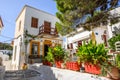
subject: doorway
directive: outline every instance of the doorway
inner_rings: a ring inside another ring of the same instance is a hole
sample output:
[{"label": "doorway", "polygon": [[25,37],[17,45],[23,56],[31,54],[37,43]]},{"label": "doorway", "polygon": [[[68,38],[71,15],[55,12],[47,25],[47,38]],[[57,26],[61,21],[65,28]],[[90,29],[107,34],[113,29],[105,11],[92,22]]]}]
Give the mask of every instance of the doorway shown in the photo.
[{"label": "doorway", "polygon": [[48,55],[47,54],[49,46],[48,44],[44,44],[44,57]]},{"label": "doorway", "polygon": [[43,48],[44,46],[43,51],[43,55],[44,57],[47,56],[48,49],[52,44],[53,43],[49,40],[45,40],[44,43]]}]

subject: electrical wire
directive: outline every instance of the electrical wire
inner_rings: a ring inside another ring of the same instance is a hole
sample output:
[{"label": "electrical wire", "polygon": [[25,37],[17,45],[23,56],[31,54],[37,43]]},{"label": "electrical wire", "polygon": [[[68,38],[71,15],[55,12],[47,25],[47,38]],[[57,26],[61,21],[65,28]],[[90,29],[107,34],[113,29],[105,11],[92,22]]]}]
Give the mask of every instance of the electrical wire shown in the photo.
[{"label": "electrical wire", "polygon": [[9,37],[4,35],[0,35],[2,37],[12,39],[12,37]]}]

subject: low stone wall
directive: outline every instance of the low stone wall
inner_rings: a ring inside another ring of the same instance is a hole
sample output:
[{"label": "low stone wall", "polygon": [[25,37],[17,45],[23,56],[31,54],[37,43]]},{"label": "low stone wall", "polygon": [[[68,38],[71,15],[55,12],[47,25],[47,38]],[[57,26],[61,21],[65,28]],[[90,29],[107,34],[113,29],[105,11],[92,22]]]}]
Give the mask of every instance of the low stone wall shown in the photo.
[{"label": "low stone wall", "polygon": [[30,65],[29,68],[32,69],[36,70],[36,71],[40,72],[43,79],[44,80],[109,80],[109,79],[102,77],[101,77],[94,75],[86,73],[82,73],[70,70],[65,69],[61,69],[53,67],[46,66],[38,64],[33,64],[35,65]]}]

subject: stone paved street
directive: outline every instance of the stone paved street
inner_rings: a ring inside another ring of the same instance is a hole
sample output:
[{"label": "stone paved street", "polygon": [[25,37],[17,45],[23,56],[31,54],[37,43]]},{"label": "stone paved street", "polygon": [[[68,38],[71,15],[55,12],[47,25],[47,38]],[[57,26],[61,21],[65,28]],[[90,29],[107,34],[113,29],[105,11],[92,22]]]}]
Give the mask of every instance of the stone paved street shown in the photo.
[{"label": "stone paved street", "polygon": [[[10,71],[6,71],[5,73],[4,80],[35,80],[36,77],[41,77],[39,72],[38,72],[34,70],[28,70],[30,69],[26,70],[22,70]],[[39,78],[39,80],[40,80],[40,79]]]},{"label": "stone paved street", "polygon": [[[33,64],[35,65],[31,65],[29,68],[33,70],[38,71],[40,73],[41,73],[42,80],[110,80],[104,77],[98,76],[91,74],[86,73],[82,73],[70,70],[65,69],[61,69],[53,67],[46,66],[37,64]],[[36,78],[36,80],[40,80],[38,79]]]},{"label": "stone paved street", "polygon": [[110,80],[104,77],[97,76],[92,74],[84,73],[82,73],[70,70],[56,68],[54,67],[45,66],[40,64],[32,64],[34,65],[29,65],[29,69],[27,70],[22,70],[6,71],[5,73],[4,80]]}]

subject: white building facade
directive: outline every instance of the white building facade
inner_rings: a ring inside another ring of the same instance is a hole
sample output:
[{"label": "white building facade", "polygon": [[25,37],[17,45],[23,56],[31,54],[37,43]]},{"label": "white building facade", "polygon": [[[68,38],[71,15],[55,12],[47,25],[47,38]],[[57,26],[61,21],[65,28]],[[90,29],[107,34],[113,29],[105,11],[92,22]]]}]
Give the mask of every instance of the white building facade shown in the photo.
[{"label": "white building facade", "polygon": [[[59,21],[55,16],[43,11],[37,9],[27,5],[24,6],[24,7],[17,18],[16,21],[15,37],[13,49],[13,56],[12,63],[14,67],[14,69],[21,69],[22,64],[26,62],[25,61],[26,58],[29,63],[31,59],[32,62],[36,62],[35,58],[36,59],[40,59],[42,55],[43,57],[47,55],[48,48],[49,46],[53,46],[57,44],[62,44],[62,40],[59,37],[58,33],[56,31],[55,24],[58,20]],[[36,38],[33,38],[33,36],[36,36]],[[26,34],[27,32],[27,36]]]},{"label": "white building facade", "polygon": [[[77,34],[76,31],[74,34],[74,31],[72,36],[70,35],[66,36],[65,43],[66,44],[64,44],[66,49],[70,50],[71,53],[75,53],[77,49],[78,46],[82,45],[83,41],[84,41],[88,42],[91,38],[91,35],[93,30],[93,33],[94,32],[97,44],[104,43],[107,48],[109,46],[108,41],[111,37],[112,39],[113,33],[111,32],[115,31],[114,28],[114,27],[118,27],[116,28],[120,29],[120,22],[117,23],[113,25],[108,24],[107,26],[103,26],[101,25],[100,27],[94,28],[92,31],[91,31],[86,31],[81,28],[75,29],[77,30]],[[120,7],[119,7],[117,8],[116,8],[110,11],[110,13],[114,16],[120,16]]]},{"label": "white building facade", "polygon": [[92,31],[93,31],[94,32],[97,44],[101,43],[105,43],[106,46],[108,46],[107,40],[108,38],[108,34],[107,27],[106,26],[103,26],[95,28],[94,29],[91,31],[86,31],[81,28],[81,31],[76,33],[75,34],[71,36],[67,36],[66,41],[65,47],[66,46],[65,48],[71,50],[69,51],[73,54],[74,53],[76,53],[77,47],[83,44],[83,41],[87,42],[86,43],[90,40],[92,35]]},{"label": "white building facade", "polygon": [[[114,36],[112,32],[115,31],[114,28],[114,27],[118,27],[116,28],[120,29],[120,22],[116,23],[112,25],[108,24],[110,25],[107,25],[108,32],[109,38],[112,38]],[[110,13],[114,16],[119,17],[120,15],[120,7],[116,8],[110,11]]]},{"label": "white building facade", "polygon": [[3,22],[1,16],[0,17],[0,34],[1,32],[1,31],[4,25],[3,26]]}]

